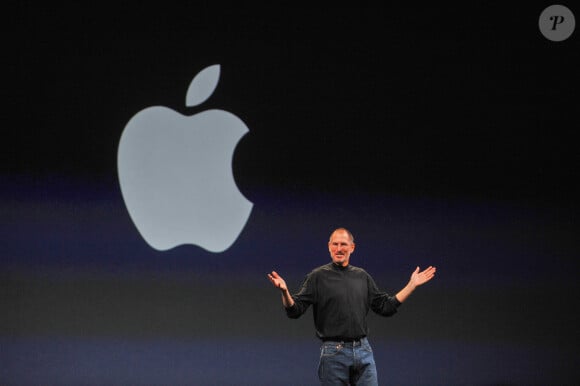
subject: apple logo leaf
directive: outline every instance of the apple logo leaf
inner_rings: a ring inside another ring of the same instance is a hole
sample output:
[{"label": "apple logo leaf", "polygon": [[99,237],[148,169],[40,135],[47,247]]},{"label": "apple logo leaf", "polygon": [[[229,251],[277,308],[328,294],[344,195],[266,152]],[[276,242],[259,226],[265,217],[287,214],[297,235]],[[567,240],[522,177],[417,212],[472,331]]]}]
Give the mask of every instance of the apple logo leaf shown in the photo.
[{"label": "apple logo leaf", "polygon": [[191,107],[201,104],[211,96],[218,84],[220,72],[220,65],[216,64],[205,68],[196,75],[189,85],[186,95],[186,106]]}]

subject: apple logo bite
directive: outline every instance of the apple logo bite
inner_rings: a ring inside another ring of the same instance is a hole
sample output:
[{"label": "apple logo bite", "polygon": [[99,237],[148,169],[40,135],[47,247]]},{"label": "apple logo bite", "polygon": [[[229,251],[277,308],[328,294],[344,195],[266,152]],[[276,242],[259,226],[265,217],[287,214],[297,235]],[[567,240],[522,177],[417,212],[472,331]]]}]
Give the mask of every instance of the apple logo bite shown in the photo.
[{"label": "apple logo bite", "polygon": [[[164,106],[152,106],[144,109],[132,117],[125,127],[120,139],[118,150],[118,174],[122,195],[130,216],[140,234],[152,248],[163,251],[185,244],[197,245],[210,252],[223,252],[233,244],[243,229],[254,205],[244,197],[235,184],[232,167],[233,156],[237,143],[249,130],[241,119],[229,112],[217,109],[206,110],[187,117]],[[186,96],[186,105],[192,107],[203,103],[214,91],[219,79],[220,65],[214,65],[206,68],[196,75],[189,86]]]}]

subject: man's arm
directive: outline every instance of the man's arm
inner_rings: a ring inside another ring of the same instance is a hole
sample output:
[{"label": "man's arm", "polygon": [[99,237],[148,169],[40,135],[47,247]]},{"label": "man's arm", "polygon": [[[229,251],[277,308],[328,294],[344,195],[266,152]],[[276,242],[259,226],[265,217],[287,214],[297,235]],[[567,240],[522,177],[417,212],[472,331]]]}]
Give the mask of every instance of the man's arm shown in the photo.
[{"label": "man's arm", "polygon": [[428,268],[421,272],[419,267],[413,272],[409,281],[407,285],[396,294],[397,300],[402,303],[412,294],[417,287],[431,280],[434,276],[436,271],[436,267],[429,266]]},{"label": "man's arm", "polygon": [[280,290],[282,295],[282,301],[285,308],[289,308],[294,305],[294,301],[291,295],[283,278],[276,273],[278,272],[272,271],[272,273],[267,275],[274,286]]}]

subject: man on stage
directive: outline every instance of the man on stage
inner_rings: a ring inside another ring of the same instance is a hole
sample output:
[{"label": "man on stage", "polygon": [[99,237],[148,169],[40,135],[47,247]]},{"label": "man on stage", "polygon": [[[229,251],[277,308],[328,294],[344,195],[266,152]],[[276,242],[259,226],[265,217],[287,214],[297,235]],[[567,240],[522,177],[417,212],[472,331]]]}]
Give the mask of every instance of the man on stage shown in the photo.
[{"label": "man on stage", "polygon": [[354,239],[350,231],[340,227],[331,233],[328,246],[332,262],[314,269],[306,277],[299,291],[291,296],[284,279],[275,271],[267,275],[273,285],[281,291],[283,305],[289,318],[299,318],[312,304],[316,334],[322,341],[321,356],[318,371],[319,378],[322,385],[341,385],[378,386],[377,373],[372,350],[367,338],[368,329],[366,319],[369,309],[382,316],[391,316],[396,313],[397,309],[417,287],[431,280],[435,276],[436,268],[431,266],[422,271],[417,267],[406,286],[393,296],[379,290],[371,276],[364,269],[349,265],[349,259],[355,248]]}]

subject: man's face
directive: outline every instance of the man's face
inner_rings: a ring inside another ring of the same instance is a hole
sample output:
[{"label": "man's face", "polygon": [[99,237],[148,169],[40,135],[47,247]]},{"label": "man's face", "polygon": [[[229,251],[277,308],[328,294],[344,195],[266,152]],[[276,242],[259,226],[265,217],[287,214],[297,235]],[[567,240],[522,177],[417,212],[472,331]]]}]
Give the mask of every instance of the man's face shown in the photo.
[{"label": "man's face", "polygon": [[349,263],[349,258],[355,247],[355,244],[351,241],[349,236],[347,232],[343,231],[335,231],[332,235],[328,244],[330,253],[333,263],[343,266],[347,266]]}]

